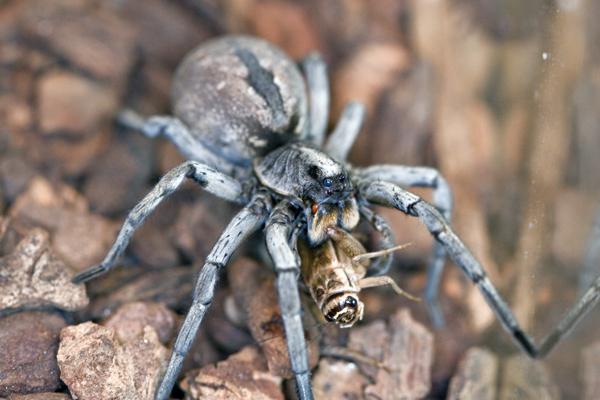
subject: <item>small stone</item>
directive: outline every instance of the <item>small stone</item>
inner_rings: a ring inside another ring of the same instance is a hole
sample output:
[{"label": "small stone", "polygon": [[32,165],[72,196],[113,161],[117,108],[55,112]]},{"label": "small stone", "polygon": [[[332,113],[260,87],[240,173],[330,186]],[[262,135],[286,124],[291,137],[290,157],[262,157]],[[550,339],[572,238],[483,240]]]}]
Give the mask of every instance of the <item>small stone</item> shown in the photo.
[{"label": "small stone", "polygon": [[0,191],[7,202],[12,202],[18,195],[26,189],[31,179],[34,177],[35,171],[31,165],[26,162],[24,158],[13,153],[0,156]]},{"label": "small stone", "polygon": [[542,362],[533,360],[524,355],[516,355],[507,359],[502,366],[502,378],[498,400],[511,400],[515,399],[524,400],[535,400],[539,399],[552,400],[560,398],[560,392],[557,386],[554,382],[548,370]]},{"label": "small stone", "polygon": [[167,363],[169,352],[159,341],[158,336],[152,327],[146,326],[141,334],[123,342],[118,339],[114,329],[98,325],[91,322],[87,322],[82,324],[68,327],[62,330],[60,336],[60,345],[57,356],[61,379],[68,387],[73,396],[81,400],[111,400],[115,399],[132,400],[152,400],[157,386]]},{"label": "small stone", "polygon": [[60,384],[58,366],[56,360],[56,355],[59,343],[59,332],[66,324],[63,318],[56,313],[52,313],[32,311],[13,314],[0,318],[0,342],[2,346],[0,353],[0,397],[13,393],[27,393],[57,390]]},{"label": "small stone", "polygon": [[[366,325],[353,328],[350,332],[348,344],[349,348],[375,360],[380,361],[383,359],[389,339],[386,323],[380,319]],[[371,380],[375,380],[379,368],[374,365],[361,365],[362,369]]]},{"label": "small stone", "polygon": [[600,392],[600,341],[598,341],[587,347],[582,351],[582,374],[584,386],[584,394],[582,398],[585,400],[595,400]]},{"label": "small stone", "polygon": [[39,111],[39,122],[42,132],[49,134],[57,132],[63,133],[65,132],[81,134],[92,133],[100,123],[109,121],[117,107],[116,93],[100,84],[68,72],[60,71],[54,71],[46,74],[40,79],[38,91]]},{"label": "small stone", "polygon": [[469,349],[460,363],[456,374],[452,378],[447,399],[452,400],[470,399],[493,400],[496,398],[496,394],[498,367],[498,358],[491,352],[481,348],[474,347]]},{"label": "small stone", "polygon": [[161,303],[149,302],[135,302],[125,304],[118,308],[102,325],[115,329],[117,338],[122,342],[130,341],[137,337],[142,335],[145,327],[149,325],[156,331],[160,340],[163,344],[167,344],[172,338],[177,327],[177,315]]},{"label": "small stone", "polygon": [[378,367],[374,375],[372,370],[368,375],[374,376],[374,384],[369,385],[364,389],[366,398],[386,399],[390,398],[419,399],[425,397],[431,388],[431,370],[433,359],[433,336],[424,326],[412,319],[410,312],[406,309],[401,309],[391,317],[386,330],[382,330],[381,321],[372,323],[374,327],[365,331],[377,336],[364,337],[365,332],[359,333],[359,337],[353,337],[354,333],[350,333],[350,348],[366,355],[381,363],[383,367]]},{"label": "small stone", "polygon": [[354,400],[364,399],[364,389],[368,382],[367,378],[362,375],[356,364],[345,361],[337,361],[326,358],[320,360],[317,372],[313,376],[312,381],[315,400],[338,399],[356,399]]},{"label": "small stone", "polygon": [[224,361],[217,363],[216,366],[210,365],[198,370],[190,371],[181,385],[190,400],[204,399],[219,400],[247,399],[260,400],[283,400],[284,396],[281,390],[281,378],[271,374],[267,369],[266,361],[255,347],[246,347]]},{"label": "small stone", "polygon": [[55,307],[68,311],[74,311],[85,307],[89,302],[83,284],[78,285],[71,283],[72,273],[66,265],[58,258],[50,247],[48,232],[38,228],[30,231],[19,243],[14,252],[0,259],[0,314],[10,310],[30,309],[50,306]]},{"label": "small stone", "polygon": [[98,215],[90,213],[85,199],[73,189],[65,185],[53,185],[44,178],[36,177],[32,181],[27,190],[18,197],[9,212],[15,223],[25,228],[42,227],[52,233],[52,247],[60,257],[71,267],[80,271],[98,263],[103,259],[116,237],[117,225]]}]

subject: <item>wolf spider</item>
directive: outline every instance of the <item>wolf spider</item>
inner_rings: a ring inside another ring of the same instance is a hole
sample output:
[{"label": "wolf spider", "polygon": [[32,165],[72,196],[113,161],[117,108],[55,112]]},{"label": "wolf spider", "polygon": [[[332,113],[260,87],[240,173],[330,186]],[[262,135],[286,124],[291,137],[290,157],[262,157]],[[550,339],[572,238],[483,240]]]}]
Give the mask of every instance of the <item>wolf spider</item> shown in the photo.
[{"label": "wolf spider", "polygon": [[[389,226],[369,208],[374,204],[394,208],[421,221],[436,239],[425,297],[429,304],[435,304],[437,289],[446,253],[481,291],[503,326],[526,353],[534,358],[544,356],[599,300],[600,282],[599,278],[539,347],[522,331],[509,308],[490,281],[483,268],[449,226],[452,203],[450,189],[442,176],[432,168],[391,165],[379,165],[362,168],[350,166],[345,159],[360,129],[364,113],[362,106],[355,103],[347,105],[332,133],[325,139],[329,102],[329,91],[325,63],[316,55],[310,55],[301,62],[304,78],[298,68],[282,51],[262,40],[243,36],[230,36],[209,41],[189,53],[178,68],[173,81],[172,98],[175,116],[154,116],[144,119],[130,110],[120,115],[120,122],[151,137],[161,135],[170,138],[188,160],[165,174],[153,189],[130,211],[111,249],[100,264],[77,275],[74,282],[85,282],[110,270],[128,244],[134,232],[165,198],[174,192],[186,178],[193,180],[208,192],[242,207],[228,225],[210,252],[198,277],[193,296],[193,302],[177,337],[167,369],[156,394],[156,399],[167,399],[181,370],[183,360],[191,345],[213,297],[219,274],[239,246],[255,231],[264,228],[267,248],[274,264],[276,283],[291,363],[301,399],[311,399],[310,373],[301,318],[301,305],[298,291],[299,259],[289,239],[294,226],[301,222],[303,238],[314,248],[329,240],[328,229],[333,226],[350,232],[363,217],[390,240]],[[415,186],[433,188],[433,206],[403,188]],[[389,265],[389,257],[375,268],[380,273],[385,272]],[[341,309],[356,307],[356,301],[339,305]]]}]

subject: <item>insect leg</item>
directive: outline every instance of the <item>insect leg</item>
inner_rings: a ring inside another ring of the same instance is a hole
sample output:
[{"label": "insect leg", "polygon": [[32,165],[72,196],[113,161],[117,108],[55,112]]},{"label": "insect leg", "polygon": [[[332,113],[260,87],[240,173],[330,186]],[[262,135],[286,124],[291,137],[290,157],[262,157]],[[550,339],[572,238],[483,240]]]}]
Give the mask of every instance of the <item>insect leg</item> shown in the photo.
[{"label": "insect leg", "polygon": [[596,279],[574,306],[570,309],[551,333],[545,337],[539,347],[521,328],[507,304],[490,281],[481,265],[452,230],[446,220],[436,208],[415,195],[391,183],[378,181],[371,183],[367,183],[361,186],[362,196],[369,201],[378,204],[397,209],[406,214],[417,217],[423,223],[438,242],[443,245],[452,260],[479,289],[489,306],[494,312],[504,328],[509,332],[517,343],[529,356],[537,358],[545,356],[570,330],[574,328],[581,318],[595,306],[600,300],[600,276]]},{"label": "insect leg", "polygon": [[266,240],[268,251],[274,263],[277,278],[276,283],[285,332],[290,361],[296,380],[300,400],[309,400],[313,398],[310,382],[310,371],[308,365],[308,356],[301,316],[301,306],[298,285],[298,279],[300,272],[297,255],[289,244],[290,233],[294,219],[288,204],[281,202],[276,206],[267,223],[265,230]]},{"label": "insect leg", "polygon": [[305,140],[313,143],[319,147],[322,146],[324,140],[328,122],[330,102],[330,91],[326,65],[321,56],[317,53],[311,53],[301,61],[301,67],[306,78],[308,88],[309,100],[309,115],[308,132]]},{"label": "insect leg", "polygon": [[146,118],[129,109],[125,109],[119,113],[117,120],[119,124],[125,127],[142,132],[146,136],[153,138],[161,135],[166,137],[175,144],[181,154],[182,154],[188,159],[204,163],[231,174],[234,168],[227,165],[227,161],[219,157],[209,150],[191,133],[183,122],[177,118],[169,116],[151,116]]},{"label": "insect leg", "polygon": [[[425,167],[414,167],[398,165],[376,165],[370,167],[358,169],[356,173],[359,178],[367,182],[381,180],[405,187],[424,187],[433,189],[433,203],[446,219],[450,223],[453,205],[451,188],[441,174],[436,169]],[[425,297],[434,326],[439,327],[444,325],[443,315],[439,307],[438,296],[445,260],[445,251],[442,245],[436,242],[428,266],[428,279],[425,291]]]},{"label": "insect leg", "polygon": [[361,103],[355,102],[350,102],[345,107],[338,121],[334,130],[328,138],[324,148],[325,152],[334,158],[340,160],[345,160],[363,124],[365,113],[365,108]]},{"label": "insect leg", "polygon": [[226,200],[240,202],[242,195],[242,187],[238,181],[203,164],[193,161],[187,161],[166,173],[151,191],[130,211],[118,234],[117,238],[105,258],[101,263],[78,274],[73,278],[73,282],[78,283],[84,282],[103,274],[112,268],[119,257],[123,253],[135,231],[163,200],[175,191],[186,178],[196,181],[207,191]]},{"label": "insect leg", "polygon": [[237,248],[244,240],[261,227],[267,217],[270,206],[268,198],[258,195],[235,216],[221,235],[209,254],[201,270],[195,287],[192,304],[177,337],[166,372],[157,391],[155,400],[167,400],[172,389],[176,382],[182,367],[184,358],[193,342],[204,315],[212,300],[219,273],[225,266]]},{"label": "insect leg", "polygon": [[399,295],[407,298],[414,301],[420,301],[420,299],[414,296],[400,288],[391,277],[387,276],[376,276],[374,277],[368,277],[361,279],[358,283],[361,289],[373,287],[377,287],[386,285],[390,285],[395,292]]}]

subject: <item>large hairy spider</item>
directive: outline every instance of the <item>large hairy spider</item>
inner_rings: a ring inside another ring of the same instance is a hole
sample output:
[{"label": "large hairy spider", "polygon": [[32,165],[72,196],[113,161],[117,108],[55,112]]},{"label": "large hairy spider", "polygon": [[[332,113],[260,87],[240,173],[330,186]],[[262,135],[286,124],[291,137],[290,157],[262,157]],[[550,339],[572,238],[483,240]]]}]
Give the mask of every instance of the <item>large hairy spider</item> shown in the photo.
[{"label": "large hairy spider", "polygon": [[[418,217],[436,239],[425,298],[433,305],[446,252],[479,288],[504,327],[526,353],[533,357],[544,356],[600,298],[600,277],[539,347],[521,329],[507,305],[487,277],[483,268],[450,228],[451,195],[449,187],[437,171],[431,168],[382,165],[360,168],[351,167],[345,159],[362,123],[364,109],[358,104],[348,104],[330,137],[325,140],[325,131],[328,118],[329,96],[325,64],[317,55],[308,56],[301,64],[305,79],[292,61],[277,48],[259,39],[235,36],[210,41],[192,51],[179,66],[174,79],[172,97],[176,117],[156,116],[145,119],[130,111],[120,116],[123,123],[152,137],[163,135],[171,139],[188,160],[163,176],[154,188],[128,215],[115,242],[102,263],[77,275],[74,282],[85,282],[111,269],[128,244],[134,232],[151,212],[188,177],[209,192],[243,207],[228,225],[209,254],[197,280],[192,305],[179,332],[167,370],[156,395],[156,399],[167,399],[181,370],[183,360],[191,345],[205,313],[212,300],[219,274],[239,245],[255,231],[264,228],[266,243],[277,277],[276,283],[291,363],[301,399],[312,399],[298,288],[299,260],[291,240],[293,228],[300,223],[304,239],[313,249],[327,241],[332,227],[350,232],[362,218],[370,221],[390,242],[391,235],[388,225],[369,208],[374,204],[395,208],[408,215]],[[412,186],[430,187],[434,190],[433,206],[402,188]],[[338,306],[341,315],[356,311],[357,301],[344,302]],[[376,267],[383,273],[389,265],[389,256]]]}]

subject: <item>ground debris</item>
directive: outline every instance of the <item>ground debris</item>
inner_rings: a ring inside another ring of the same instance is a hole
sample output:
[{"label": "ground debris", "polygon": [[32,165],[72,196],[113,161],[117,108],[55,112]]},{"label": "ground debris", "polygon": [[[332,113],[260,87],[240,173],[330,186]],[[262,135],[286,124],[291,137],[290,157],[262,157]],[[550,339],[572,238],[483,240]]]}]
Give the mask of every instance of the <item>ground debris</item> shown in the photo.
[{"label": "ground debris", "polygon": [[243,400],[247,399],[260,400],[283,400],[284,398],[281,388],[281,378],[268,372],[266,362],[263,355],[254,347],[247,347],[227,359],[214,365],[210,365],[198,370],[190,371],[181,385],[186,394],[186,399],[193,400],[201,399],[224,400],[238,399]]},{"label": "ground debris", "polygon": [[85,290],[85,286],[71,283],[72,274],[68,267],[56,256],[50,246],[48,233],[41,229],[37,228],[28,232],[26,236],[19,242],[16,248],[11,254],[0,258],[0,314],[10,310],[19,310],[46,307],[56,307],[68,311],[74,311],[85,307],[89,302]]},{"label": "ground debris", "polygon": [[0,354],[0,397],[13,393],[26,393],[56,390],[59,386],[59,371],[56,359],[56,355],[60,330],[66,325],[64,319],[56,313],[33,311],[29,312],[21,312],[0,318],[0,342],[2,350]]},{"label": "ground debris", "polygon": [[22,18],[22,27],[25,34],[33,39],[42,43],[54,53],[67,60],[69,64],[101,79],[111,81],[117,86],[122,85],[134,61],[136,32],[128,21],[111,12],[105,7],[97,7],[93,2],[77,0],[62,0],[49,2],[39,1],[30,1]]},{"label": "ground debris", "polygon": [[502,378],[498,400],[537,400],[541,399],[548,400],[560,399],[560,392],[549,372],[542,362],[533,360],[524,355],[520,354],[511,357],[504,361],[502,368]]},{"label": "ground debris", "polygon": [[87,201],[78,193],[70,187],[65,185],[53,185],[47,180],[37,176],[32,181],[27,190],[18,197],[9,212],[15,224],[27,228],[39,226],[51,232],[52,240],[52,246],[59,256],[71,267],[79,271],[89,267],[101,261],[110,247],[116,235],[117,226],[108,220],[89,211]]},{"label": "ground debris", "polygon": [[115,329],[117,339],[123,342],[131,341],[143,334],[145,327],[149,325],[156,331],[161,343],[167,344],[172,338],[178,325],[178,319],[177,315],[161,303],[140,301],[125,304],[119,307],[102,325]]},{"label": "ground debris", "polygon": [[447,399],[452,400],[464,399],[493,400],[496,398],[496,382],[498,370],[498,358],[491,352],[484,349],[475,347],[468,350],[465,355],[460,364],[457,372],[452,378]]},{"label": "ground debris", "polygon": [[140,335],[128,338],[123,342],[118,339],[114,329],[87,322],[79,325],[67,327],[61,331],[59,348],[57,357],[62,381],[67,385],[74,397],[83,400],[110,400],[114,399],[131,400],[152,400],[159,380],[166,366],[169,353],[168,349],[161,345],[155,330],[147,325]]},{"label": "ground debris", "polygon": [[582,352],[582,371],[584,387],[584,390],[582,399],[589,400],[597,399],[600,392],[600,341],[598,341],[593,344],[585,348]]},{"label": "ground debris", "polygon": [[368,382],[364,375],[363,376],[355,363],[324,358],[319,361],[318,369],[312,379],[315,400],[337,399],[358,400],[364,399],[364,389]]},{"label": "ground debris", "polygon": [[40,129],[45,134],[51,134],[68,132],[72,135],[95,134],[98,126],[109,121],[117,108],[117,102],[116,93],[112,92],[102,85],[85,78],[80,77],[72,73],[63,71],[53,71],[44,75],[39,82],[38,94],[40,103],[39,118]]},{"label": "ground debris", "polygon": [[392,316],[386,327],[380,320],[366,326],[353,329],[350,334],[349,347],[381,363],[383,367],[369,366],[364,366],[366,374],[374,379],[374,384],[367,386],[364,393],[366,399],[389,399],[393,398],[412,399],[420,399],[425,397],[431,388],[431,369],[433,358],[433,335],[419,323],[413,320],[408,309],[401,309]]}]

